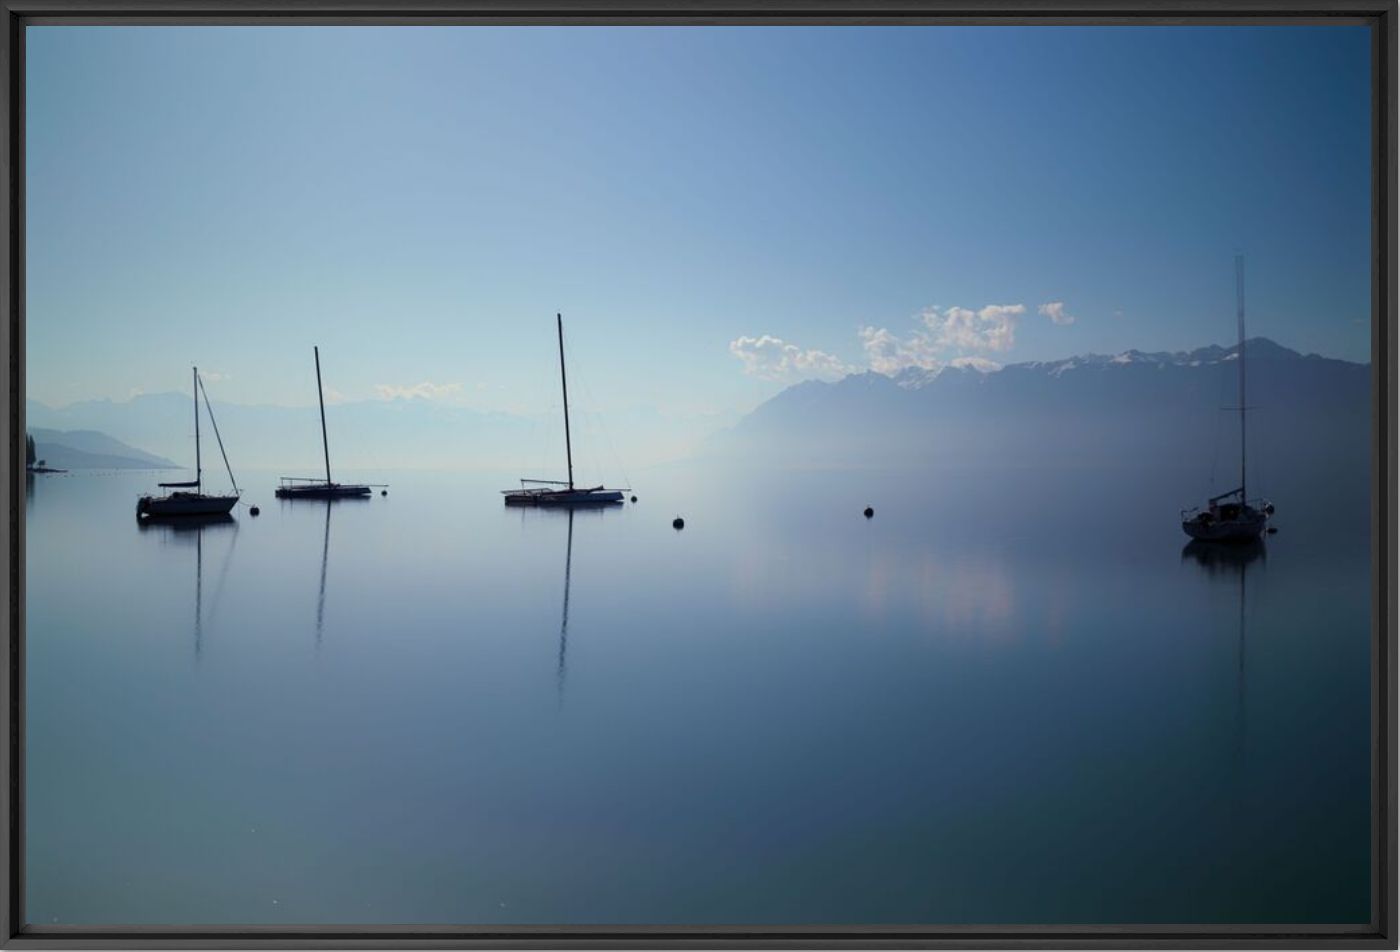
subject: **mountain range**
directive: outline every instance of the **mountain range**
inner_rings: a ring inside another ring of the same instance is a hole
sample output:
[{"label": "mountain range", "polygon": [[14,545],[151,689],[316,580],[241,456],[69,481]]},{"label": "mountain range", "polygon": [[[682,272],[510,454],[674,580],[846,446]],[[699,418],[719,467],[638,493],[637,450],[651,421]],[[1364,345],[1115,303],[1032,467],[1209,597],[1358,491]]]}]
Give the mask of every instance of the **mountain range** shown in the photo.
[{"label": "mountain range", "polygon": [[[906,369],[897,374],[855,373],[834,382],[808,381],[790,386],[702,444],[699,457],[804,467],[905,466],[1036,468],[1151,466],[1229,471],[1238,461],[1238,416],[1221,410],[1237,403],[1237,348],[1214,345],[1184,352],[1090,354],[1061,360],[1014,363],[996,369],[962,366]],[[562,425],[557,412],[528,417],[415,400],[345,402],[327,408],[332,463],[338,467],[519,468],[521,475],[549,477],[562,469]],[[1297,353],[1264,337],[1247,341],[1249,454],[1262,471],[1289,469],[1302,458],[1332,462],[1309,470],[1365,478],[1370,449],[1371,365]],[[29,400],[27,422],[52,466],[191,466],[193,459],[191,404],[187,393],[142,394],[125,401],[95,400],[54,408]],[[315,475],[321,468],[320,423],[316,408],[214,403],[215,414],[233,467],[277,467],[289,474]],[[606,425],[575,410],[574,450],[579,479],[617,479],[620,466],[608,431],[665,459],[692,454],[675,440],[665,415],[650,411],[608,415]],[[217,459],[214,438],[204,419],[206,464]]]},{"label": "mountain range", "polygon": [[[994,466],[1003,468],[1151,466],[1238,469],[1238,415],[1223,410],[1237,405],[1237,347],[1210,346],[1186,352],[1093,354],[1063,360],[1016,363],[988,371],[972,367],[908,368],[891,377],[867,371],[832,382],[808,381],[787,388],[709,442],[708,452],[721,457],[771,460],[795,466]],[[1261,471],[1284,471],[1302,457],[1335,461],[1334,466],[1311,469],[1366,480],[1370,448],[1371,365],[1301,354],[1262,337],[1246,341],[1248,452]]]},{"label": "mountain range", "polygon": [[49,467],[61,469],[164,469],[175,468],[176,464],[170,460],[130,446],[103,433],[92,430],[63,431],[44,428],[30,428],[28,432],[34,439],[37,459]]},{"label": "mountain range", "polygon": [[[520,470],[520,475],[547,478],[563,473],[565,462],[563,424],[558,410],[533,416],[484,411],[423,399],[346,401],[325,407],[332,468],[467,468]],[[27,426],[60,430],[93,430],[191,468],[194,461],[192,402],[189,393],[138,394],[127,400],[88,400],[54,408],[30,398],[26,405]],[[277,469],[286,474],[313,476],[322,471],[322,435],[318,408],[215,402],[214,418],[236,475],[240,468]],[[595,414],[576,404],[572,409],[574,463],[580,479],[619,480],[624,463],[637,464],[644,448],[653,461],[688,456],[693,446],[659,410],[635,410]],[[205,465],[221,469],[215,432],[201,408],[201,434]]]}]

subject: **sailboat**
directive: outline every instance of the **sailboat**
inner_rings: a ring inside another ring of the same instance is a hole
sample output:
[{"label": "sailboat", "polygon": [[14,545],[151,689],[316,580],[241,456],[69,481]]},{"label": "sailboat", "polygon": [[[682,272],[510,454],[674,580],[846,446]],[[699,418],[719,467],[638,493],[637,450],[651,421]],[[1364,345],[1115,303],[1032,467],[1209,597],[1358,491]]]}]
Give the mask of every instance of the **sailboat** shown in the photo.
[{"label": "sailboat", "polygon": [[567,482],[553,480],[521,479],[521,489],[503,491],[505,505],[528,506],[577,506],[622,504],[624,491],[599,486],[584,488],[575,485],[573,471],[562,322],[562,315],[556,314],[558,337],[566,446]]},{"label": "sailboat", "polygon": [[333,481],[330,468],[322,382],[319,360],[319,347],[313,347],[315,361],[325,466],[325,477],[280,477],[275,494],[276,498],[299,499],[325,499],[367,497],[371,495],[372,486],[363,484],[341,484]]},{"label": "sailboat", "polygon": [[1235,357],[1238,375],[1238,408],[1240,433],[1240,486],[1209,498],[1205,507],[1181,511],[1182,530],[1193,539],[1208,542],[1245,543],[1258,540],[1275,510],[1273,504],[1261,499],[1250,500],[1247,493],[1246,444],[1246,364],[1244,274],[1243,258],[1237,255],[1235,259],[1237,303],[1238,346]]},{"label": "sailboat", "polygon": [[232,495],[210,495],[203,492],[203,486],[199,418],[199,394],[204,389],[196,366],[193,371],[196,464],[194,481],[162,482],[158,486],[173,490],[164,496],[143,495],[137,500],[137,518],[162,517],[190,517],[227,515],[242,495],[231,471],[206,392],[205,403],[234,491]]}]

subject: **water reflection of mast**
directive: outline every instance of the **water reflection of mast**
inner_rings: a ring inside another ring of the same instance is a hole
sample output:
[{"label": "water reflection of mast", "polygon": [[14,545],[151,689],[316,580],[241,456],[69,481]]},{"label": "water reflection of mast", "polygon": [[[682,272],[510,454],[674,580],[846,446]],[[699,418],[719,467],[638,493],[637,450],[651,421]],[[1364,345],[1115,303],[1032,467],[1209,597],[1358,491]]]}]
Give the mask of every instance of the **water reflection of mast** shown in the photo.
[{"label": "water reflection of mast", "polygon": [[187,542],[192,535],[196,550],[195,568],[194,631],[194,651],[197,662],[202,654],[203,623],[203,536],[206,530],[218,527],[228,527],[233,530],[228,548],[224,556],[211,610],[211,616],[216,613],[237,539],[237,521],[227,514],[206,517],[182,517],[178,521],[149,518],[138,520],[137,524],[142,533],[156,532],[169,541],[179,543]]},{"label": "water reflection of mast", "polygon": [[572,543],[574,512],[571,507],[567,512],[568,521],[567,525],[566,560],[564,578],[564,587],[557,674],[558,693],[561,704],[566,675],[566,662],[567,634],[571,565]]},{"label": "water reflection of mast", "polygon": [[202,528],[196,528],[196,583],[195,616],[195,641],[194,645],[196,661],[200,659],[202,643]]},{"label": "water reflection of mast", "polygon": [[229,526],[232,530],[229,546],[223,560],[211,607],[211,617],[216,614],[237,538],[237,522],[228,516],[210,521],[196,526],[196,611],[195,644],[196,661],[200,657],[202,634],[202,538],[205,528],[215,525]]},{"label": "water reflection of mast", "polygon": [[320,648],[322,640],[326,582],[330,517],[332,501],[327,499],[326,506],[320,581],[318,599],[316,625],[316,648]]},{"label": "water reflection of mast", "polygon": [[1237,580],[1238,588],[1236,691],[1236,754],[1242,753],[1246,719],[1246,638],[1247,576],[1251,563],[1266,560],[1267,554],[1262,541],[1256,540],[1243,544],[1229,544],[1192,541],[1182,549],[1182,559],[1192,558],[1210,578],[1227,578],[1232,572]]}]

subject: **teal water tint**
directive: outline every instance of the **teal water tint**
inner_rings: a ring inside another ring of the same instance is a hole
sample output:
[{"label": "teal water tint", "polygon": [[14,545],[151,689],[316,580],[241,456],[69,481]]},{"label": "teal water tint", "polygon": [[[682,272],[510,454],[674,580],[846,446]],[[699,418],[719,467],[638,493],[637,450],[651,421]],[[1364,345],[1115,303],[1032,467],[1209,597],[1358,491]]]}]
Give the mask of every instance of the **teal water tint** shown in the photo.
[{"label": "teal water tint", "polygon": [[1320,494],[1278,485],[1280,533],[1244,559],[1185,551],[1175,507],[1197,501],[1167,474],[995,472],[761,474],[675,469],[637,478],[638,504],[570,515],[502,507],[503,477],[392,472],[389,496],[334,504],[277,502],[270,474],[248,480],[262,515],[194,529],[138,528],[133,505],[150,474],[37,478],[28,499],[27,920],[34,923],[1358,923],[1369,919],[1369,524],[1364,484]]}]

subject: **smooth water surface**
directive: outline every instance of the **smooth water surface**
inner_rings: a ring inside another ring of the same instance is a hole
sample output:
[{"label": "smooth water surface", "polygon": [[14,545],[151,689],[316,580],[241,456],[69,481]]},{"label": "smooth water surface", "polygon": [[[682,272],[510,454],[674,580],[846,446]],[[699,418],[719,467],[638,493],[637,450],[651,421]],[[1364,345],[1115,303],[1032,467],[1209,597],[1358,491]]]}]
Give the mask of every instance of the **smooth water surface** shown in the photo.
[{"label": "smooth water surface", "polygon": [[391,482],[388,497],[333,503],[275,501],[271,474],[249,477],[245,496],[263,511],[206,527],[137,526],[133,504],[152,474],[79,474],[34,479],[27,508],[27,920],[34,923],[838,923],[1363,922],[1369,918],[1369,527],[1365,487],[1283,486],[1276,536],[1239,556],[1185,549],[1175,509],[1201,501],[1162,474],[968,472],[752,474],[675,468],[636,478],[637,504],[570,514],[502,507],[503,476],[426,473],[357,474]]}]

